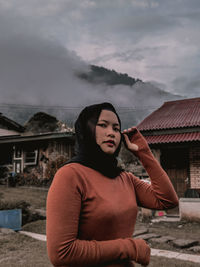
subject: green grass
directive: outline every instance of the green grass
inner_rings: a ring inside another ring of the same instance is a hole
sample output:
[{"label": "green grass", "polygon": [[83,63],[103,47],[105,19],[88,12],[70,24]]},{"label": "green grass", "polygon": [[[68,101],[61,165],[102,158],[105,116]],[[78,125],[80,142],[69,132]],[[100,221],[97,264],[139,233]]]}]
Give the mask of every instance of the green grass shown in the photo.
[{"label": "green grass", "polygon": [[34,266],[41,267],[48,267],[52,266],[48,259],[47,253],[46,250],[46,242],[39,241],[23,235],[19,233],[15,233],[13,234],[5,235],[1,235],[0,238],[0,266],[5,267],[36,267]]},{"label": "green grass", "polygon": [[[46,248],[46,242],[36,240],[18,233],[6,235],[0,235],[0,266],[5,267],[48,267],[52,266],[48,259]],[[195,239],[200,237],[200,225],[197,223],[159,223],[151,224],[138,222],[135,229],[139,229],[145,227],[154,232],[163,235],[167,235],[174,236],[178,238],[188,238]],[[45,209],[46,203],[47,191],[37,188],[39,189],[19,187],[13,188],[8,188],[4,186],[0,186],[0,199],[6,201],[18,201],[23,200],[31,204],[32,207],[36,209]],[[163,267],[167,266],[174,267],[195,267],[193,266],[200,267],[200,263],[195,263],[161,257],[151,257],[151,261],[149,267]],[[46,232],[46,220],[39,220],[24,225],[22,230],[43,234]],[[168,248],[162,247],[165,249],[174,250],[174,248]],[[182,253],[189,253],[186,251],[182,251]],[[151,246],[155,248],[156,244]],[[137,267],[142,265],[136,264]],[[157,248],[161,248],[159,244]],[[181,228],[178,227],[182,224]]]},{"label": "green grass", "polygon": [[[46,246],[46,242],[36,240],[18,233],[6,235],[0,237],[0,266],[5,267],[36,267],[34,266],[41,267],[52,267],[51,263],[50,263],[47,255]],[[200,263],[194,263],[186,261],[177,260],[160,257],[151,257],[151,261],[148,267],[168,267],[166,266],[175,267],[183,267],[181,266],[188,267],[200,267]],[[136,267],[140,267],[142,265],[136,264]]]},{"label": "green grass", "polygon": [[46,220],[39,220],[34,222],[28,223],[24,225],[22,230],[41,234],[46,234]]},{"label": "green grass", "polygon": [[37,189],[25,187],[27,188],[21,187],[12,187],[0,186],[0,200],[7,201],[11,201],[13,202],[23,200],[29,203],[30,203],[33,208],[40,209],[45,208],[46,204],[47,190],[36,188]]}]

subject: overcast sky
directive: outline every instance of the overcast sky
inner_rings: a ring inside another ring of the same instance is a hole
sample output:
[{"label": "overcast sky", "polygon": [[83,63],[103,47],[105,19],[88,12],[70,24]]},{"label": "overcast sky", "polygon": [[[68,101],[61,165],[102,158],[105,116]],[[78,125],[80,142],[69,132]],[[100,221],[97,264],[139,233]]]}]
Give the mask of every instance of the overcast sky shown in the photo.
[{"label": "overcast sky", "polygon": [[100,93],[91,98],[93,88],[75,78],[72,73],[87,69],[88,64],[103,66],[145,81],[150,81],[165,90],[188,97],[200,97],[200,0],[194,0],[54,0],[0,0],[0,82],[1,102],[13,103],[19,101],[26,103],[74,105],[79,105],[83,102],[103,100]]}]

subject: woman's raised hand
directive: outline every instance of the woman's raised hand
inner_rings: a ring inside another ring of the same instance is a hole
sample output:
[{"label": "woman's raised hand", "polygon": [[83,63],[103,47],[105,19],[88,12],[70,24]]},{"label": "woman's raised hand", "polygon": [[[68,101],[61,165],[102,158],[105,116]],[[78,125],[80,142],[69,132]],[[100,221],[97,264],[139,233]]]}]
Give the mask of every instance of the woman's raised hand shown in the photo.
[{"label": "woman's raised hand", "polygon": [[138,151],[138,149],[139,149],[137,145],[131,142],[128,136],[129,135],[130,137],[131,133],[134,133],[136,129],[136,127],[132,127],[127,129],[126,129],[123,131],[122,132],[123,135],[126,143],[126,145],[129,151],[130,150],[132,152]]}]

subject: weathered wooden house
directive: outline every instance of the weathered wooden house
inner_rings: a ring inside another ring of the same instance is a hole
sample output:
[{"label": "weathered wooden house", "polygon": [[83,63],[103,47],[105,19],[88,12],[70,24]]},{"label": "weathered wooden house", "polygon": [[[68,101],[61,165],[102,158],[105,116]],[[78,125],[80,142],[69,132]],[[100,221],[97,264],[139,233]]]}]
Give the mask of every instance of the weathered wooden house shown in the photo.
[{"label": "weathered wooden house", "polygon": [[169,176],[179,197],[184,197],[188,189],[194,189],[200,194],[200,98],[194,98],[192,99],[188,99],[166,102],[159,108],[143,120],[138,126],[138,128],[145,137],[155,155]]},{"label": "weathered wooden house", "polygon": [[[40,129],[36,127],[31,128],[30,124],[26,128],[17,123],[7,118],[1,114],[0,117],[0,167],[7,167],[10,172],[18,173],[22,173],[27,169],[39,178],[46,178],[45,173],[48,162],[56,159],[57,157],[62,156],[67,159],[72,157],[74,149],[74,144],[75,140],[73,130],[60,127],[54,128],[50,132],[48,127],[46,127],[44,119]],[[50,121],[51,127],[52,127],[51,121],[53,117],[46,114],[40,113],[40,117],[45,118],[46,121]],[[37,131],[33,130],[37,128]],[[33,121],[36,123],[36,120]]]},{"label": "weathered wooden house", "polygon": [[0,166],[5,166],[12,167],[13,153],[10,152],[13,151],[13,144],[4,144],[4,142],[1,143],[1,141],[5,138],[9,138],[7,139],[14,137],[19,136],[24,132],[25,128],[19,124],[12,120],[2,115],[2,113],[0,113],[0,152],[1,150],[0,157]]}]

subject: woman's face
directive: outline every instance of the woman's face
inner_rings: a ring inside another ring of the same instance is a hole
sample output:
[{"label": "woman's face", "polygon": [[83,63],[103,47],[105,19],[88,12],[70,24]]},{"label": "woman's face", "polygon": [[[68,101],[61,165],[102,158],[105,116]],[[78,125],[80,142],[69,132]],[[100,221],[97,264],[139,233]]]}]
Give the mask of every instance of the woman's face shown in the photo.
[{"label": "woman's face", "polygon": [[118,119],[115,113],[111,111],[107,110],[102,110],[98,119],[98,121],[96,125],[96,142],[100,147],[102,151],[108,154],[112,154],[115,152],[119,145],[121,139],[120,126]]}]

